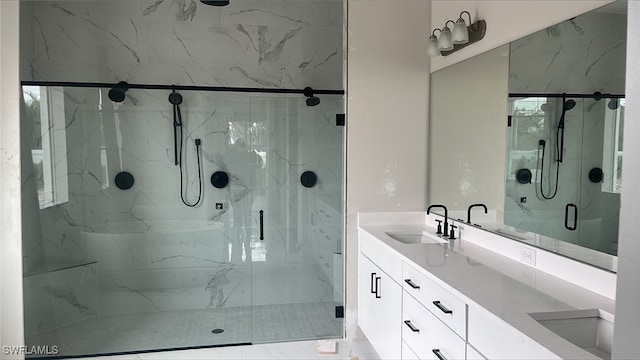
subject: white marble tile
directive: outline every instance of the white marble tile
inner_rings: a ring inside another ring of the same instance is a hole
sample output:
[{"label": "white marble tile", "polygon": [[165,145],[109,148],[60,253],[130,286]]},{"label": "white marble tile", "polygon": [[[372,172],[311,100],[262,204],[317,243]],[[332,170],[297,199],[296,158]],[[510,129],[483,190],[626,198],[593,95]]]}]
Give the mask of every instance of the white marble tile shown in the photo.
[{"label": "white marble tile", "polygon": [[235,2],[224,8],[209,7],[195,1],[166,2],[134,1],[111,1],[108,6],[99,2],[59,1],[53,6],[38,2],[30,4],[33,15],[32,36],[22,40],[34,52],[25,54],[33,77],[40,80],[105,81],[127,80],[131,82],[154,83],[158,82],[203,85],[277,87],[291,87],[342,88],[342,3],[338,1],[304,2],[297,4],[280,1],[266,3],[255,1]]}]

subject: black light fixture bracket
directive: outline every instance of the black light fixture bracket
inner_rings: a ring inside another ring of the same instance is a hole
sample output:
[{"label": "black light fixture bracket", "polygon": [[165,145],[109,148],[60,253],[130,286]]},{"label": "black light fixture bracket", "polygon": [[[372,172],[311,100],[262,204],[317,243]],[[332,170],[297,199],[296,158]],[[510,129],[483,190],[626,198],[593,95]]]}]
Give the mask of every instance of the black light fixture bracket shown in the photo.
[{"label": "black light fixture bracket", "polygon": [[469,41],[464,44],[453,44],[454,48],[449,51],[440,51],[442,56],[447,56],[468,46],[475,43],[484,38],[486,31],[486,20],[478,20],[478,21],[468,26],[467,27],[469,34]]}]

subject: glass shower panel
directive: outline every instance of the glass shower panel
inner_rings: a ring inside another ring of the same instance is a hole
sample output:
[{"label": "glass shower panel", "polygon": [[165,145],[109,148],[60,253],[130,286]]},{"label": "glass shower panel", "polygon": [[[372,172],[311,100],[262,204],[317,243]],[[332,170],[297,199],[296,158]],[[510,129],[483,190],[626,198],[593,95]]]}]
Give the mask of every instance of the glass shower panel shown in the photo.
[{"label": "glass shower panel", "polygon": [[580,204],[577,229],[579,233],[579,245],[615,255],[617,251],[618,224],[620,205],[620,192],[622,157],[622,128],[624,117],[625,99],[585,99],[585,105],[583,135],[582,164],[580,191]]},{"label": "glass shower panel", "polygon": [[[249,119],[250,102],[247,94],[181,91],[180,115],[182,126],[175,126],[173,105],[168,101],[169,90],[128,89],[124,102],[114,102],[108,96],[110,89],[78,87],[56,88],[25,89],[22,123],[23,194],[25,335],[28,346],[58,346],[56,355],[69,356],[251,343],[251,263],[245,239],[253,227],[246,217],[233,216],[232,205],[254,196],[252,175],[232,170],[237,161],[231,154],[235,144],[231,139],[235,119]],[[228,186],[214,188],[209,180],[214,171],[232,172]],[[176,149],[182,165],[175,165]],[[177,136],[178,147],[174,138],[174,130],[183,133]]]},{"label": "glass shower panel", "polygon": [[[251,125],[262,130],[259,134],[265,138],[251,140],[251,150],[261,156],[262,167],[253,173],[261,189],[253,207],[258,235],[262,226],[263,239],[255,238],[253,262],[253,343],[343,336],[342,319],[336,317],[336,306],[342,306],[342,188],[343,128],[336,126],[335,117],[343,108],[342,96],[320,96],[321,104],[311,107],[306,105],[304,97],[292,96],[255,95],[251,97]],[[263,211],[261,227],[259,211]]]},{"label": "glass shower panel", "polygon": [[[506,194],[504,224],[572,243],[578,243],[579,232],[570,229],[574,227],[573,220],[578,221],[572,214],[580,208],[580,181],[582,148],[583,114],[583,99],[569,99],[537,97],[510,100],[511,125],[508,129]],[[568,222],[565,221],[565,215],[569,215]]]}]

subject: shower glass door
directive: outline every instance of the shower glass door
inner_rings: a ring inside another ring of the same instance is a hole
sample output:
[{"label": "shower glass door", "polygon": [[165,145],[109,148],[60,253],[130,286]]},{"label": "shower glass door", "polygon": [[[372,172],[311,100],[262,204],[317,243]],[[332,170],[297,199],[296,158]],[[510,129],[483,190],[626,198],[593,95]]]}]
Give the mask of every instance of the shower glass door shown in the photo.
[{"label": "shower glass door", "polygon": [[[510,100],[511,125],[508,129],[507,170],[504,223],[513,227],[614,255],[617,251],[618,223],[620,203],[620,191],[622,160],[622,131],[625,98],[595,98],[586,96],[582,98],[566,98],[564,104],[561,97],[536,97]],[[564,108],[564,130],[559,126]],[[561,152],[562,162],[557,161]],[[531,179],[524,175],[531,173]]]},{"label": "shower glass door", "polygon": [[254,343],[334,337],[341,337],[343,332],[342,319],[336,317],[336,307],[342,306],[342,245],[343,231],[342,184],[343,128],[336,125],[336,114],[341,113],[343,106],[342,96],[322,95],[320,104],[308,107],[304,97],[296,96],[251,95],[251,131],[246,133],[252,159],[252,183],[256,188],[251,209],[254,229],[252,240],[252,339]]}]

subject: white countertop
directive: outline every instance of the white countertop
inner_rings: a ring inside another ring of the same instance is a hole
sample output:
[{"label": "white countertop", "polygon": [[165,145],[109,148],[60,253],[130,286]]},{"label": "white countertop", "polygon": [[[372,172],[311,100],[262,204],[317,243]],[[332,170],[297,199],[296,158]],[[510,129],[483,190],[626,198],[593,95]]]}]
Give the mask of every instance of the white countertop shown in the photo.
[{"label": "white countertop", "polygon": [[528,313],[598,308],[613,314],[616,302],[608,298],[538,270],[535,268],[493,252],[463,239],[454,240],[452,244],[404,244],[389,237],[386,233],[420,233],[424,230],[434,234],[436,230],[419,221],[402,225],[389,224],[385,225],[360,223],[359,228],[368,233],[399,254],[402,259],[416,268],[423,269],[440,280],[446,288],[453,288],[452,293],[474,307],[484,309],[555,354],[563,358],[585,358],[598,359],[591,354],[565,340],[544,327],[528,315]]}]

